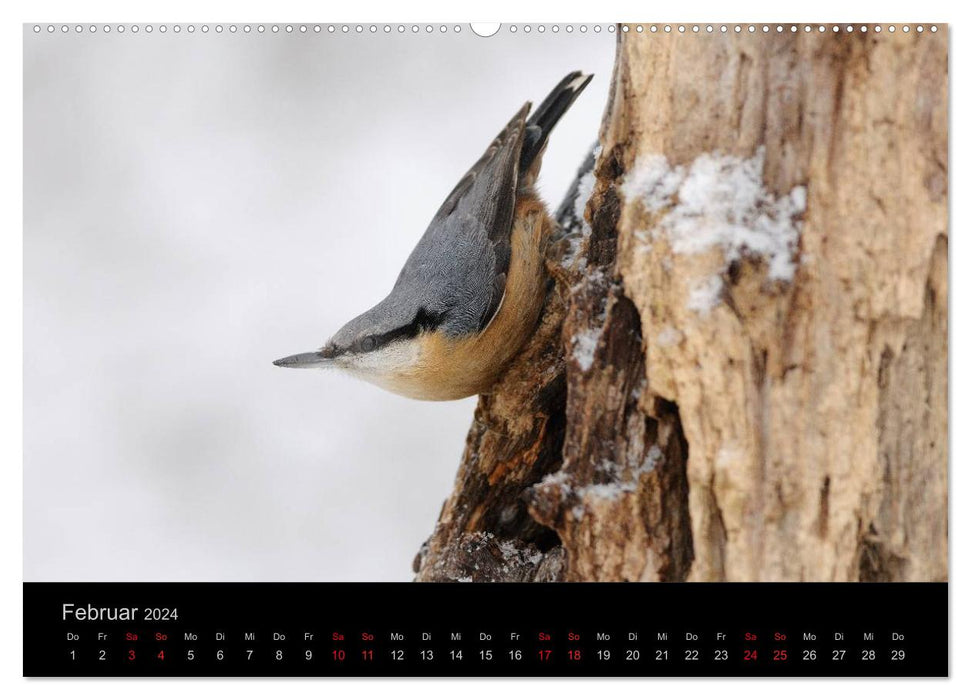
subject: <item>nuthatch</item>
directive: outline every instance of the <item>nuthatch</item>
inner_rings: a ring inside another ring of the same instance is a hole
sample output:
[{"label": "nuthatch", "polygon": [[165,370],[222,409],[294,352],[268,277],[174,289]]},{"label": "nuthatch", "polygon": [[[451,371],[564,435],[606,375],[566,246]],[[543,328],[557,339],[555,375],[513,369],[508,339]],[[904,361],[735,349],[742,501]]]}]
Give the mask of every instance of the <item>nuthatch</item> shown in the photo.
[{"label": "nuthatch", "polygon": [[408,397],[430,400],[456,399],[488,391],[534,330],[546,296],[545,249],[555,225],[534,187],[550,132],[593,77],[575,71],[564,78],[529,117],[531,104],[527,101],[447,197],[403,267],[390,294],[377,305],[344,325],[321,350],[278,359],[274,365],[297,368],[337,367],[388,390]]}]

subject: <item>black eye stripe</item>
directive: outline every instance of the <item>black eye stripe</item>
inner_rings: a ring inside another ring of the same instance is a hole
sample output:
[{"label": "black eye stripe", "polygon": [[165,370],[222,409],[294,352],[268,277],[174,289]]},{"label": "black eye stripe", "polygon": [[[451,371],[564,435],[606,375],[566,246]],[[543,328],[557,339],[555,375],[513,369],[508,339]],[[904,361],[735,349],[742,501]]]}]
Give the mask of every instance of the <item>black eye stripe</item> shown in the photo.
[{"label": "black eye stripe", "polygon": [[411,322],[379,336],[366,336],[357,341],[356,348],[359,352],[370,352],[401,338],[413,338],[421,333],[436,330],[442,319],[440,315],[432,314],[421,308]]}]

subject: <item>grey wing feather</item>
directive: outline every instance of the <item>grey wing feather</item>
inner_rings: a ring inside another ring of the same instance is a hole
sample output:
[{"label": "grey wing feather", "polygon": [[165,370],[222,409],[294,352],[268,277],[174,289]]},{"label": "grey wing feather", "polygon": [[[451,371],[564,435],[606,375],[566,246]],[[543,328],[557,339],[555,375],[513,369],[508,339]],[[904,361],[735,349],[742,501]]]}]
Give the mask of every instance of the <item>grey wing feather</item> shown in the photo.
[{"label": "grey wing feather", "polygon": [[504,292],[511,251],[510,233],[515,211],[519,161],[525,127],[525,120],[530,108],[528,102],[517,113],[480,158],[447,197],[401,271],[395,286],[395,297],[416,300],[425,314],[439,320],[439,328],[448,335],[463,335],[484,328],[497,310]]},{"label": "grey wing feather", "polygon": [[525,103],[471,169],[450,192],[402,269],[391,293],[374,307],[345,324],[333,337],[331,343],[338,350],[347,350],[367,337],[379,343],[433,327],[450,336],[462,336],[484,329],[498,310],[504,294],[511,253],[511,236],[520,172],[529,169],[545,144],[551,130],[590,80],[590,76],[575,72],[563,78],[527,122],[531,104]]}]

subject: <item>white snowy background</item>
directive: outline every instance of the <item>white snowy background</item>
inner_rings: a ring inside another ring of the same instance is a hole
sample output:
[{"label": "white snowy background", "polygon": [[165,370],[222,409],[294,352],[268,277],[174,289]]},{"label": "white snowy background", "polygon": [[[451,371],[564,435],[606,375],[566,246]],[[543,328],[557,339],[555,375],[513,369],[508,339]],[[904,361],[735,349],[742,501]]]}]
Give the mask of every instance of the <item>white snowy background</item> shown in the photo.
[{"label": "white snowy background", "polygon": [[455,474],[475,399],[446,403],[411,402],[339,374],[285,370],[271,366],[274,358],[318,347],[345,321],[382,299],[442,199],[524,100],[538,101],[570,69],[594,72],[597,76],[555,132],[546,155],[541,189],[553,207],[558,203],[596,132],[604,109],[614,50],[612,33],[501,33],[487,40],[464,29],[460,34],[317,34],[197,33],[25,34],[24,428],[25,580],[409,580],[413,556],[432,529]]}]

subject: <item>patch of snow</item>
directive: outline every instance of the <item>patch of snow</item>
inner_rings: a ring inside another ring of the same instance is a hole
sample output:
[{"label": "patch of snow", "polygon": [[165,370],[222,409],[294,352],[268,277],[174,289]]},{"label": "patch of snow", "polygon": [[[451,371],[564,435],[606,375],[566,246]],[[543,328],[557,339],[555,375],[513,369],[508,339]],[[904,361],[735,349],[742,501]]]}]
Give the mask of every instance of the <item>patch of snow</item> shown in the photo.
[{"label": "patch of snow", "polygon": [[684,179],[684,166],[671,167],[666,157],[659,154],[648,154],[637,159],[634,169],[626,177],[621,187],[622,193],[627,200],[639,199],[649,211],[656,212],[666,208],[672,204],[672,200]]},{"label": "patch of snow", "polygon": [[455,579],[457,582],[464,583],[471,583],[473,580],[471,576],[465,576],[467,577],[462,577]]},{"label": "patch of snow", "polygon": [[602,148],[599,144],[593,150],[594,166],[580,177],[577,184],[577,194],[573,203],[573,213],[576,220],[581,226],[581,236],[586,237],[592,233],[591,227],[584,217],[585,210],[591,196],[596,183],[595,166],[596,162],[599,158]]},{"label": "patch of snow", "polygon": [[596,182],[596,178],[593,169],[583,175],[578,182],[577,195],[573,204],[573,212],[576,220],[582,224],[583,236],[589,235],[591,231],[590,226],[587,222],[584,216],[585,210],[593,191]]},{"label": "patch of snow", "polygon": [[[636,492],[642,475],[652,472],[663,459],[663,454],[657,445],[652,445],[642,464],[632,469],[628,478],[600,484],[593,484],[582,487],[576,490],[577,495],[582,499],[588,498],[606,500],[614,500],[623,494]],[[609,460],[605,460],[596,466],[596,470],[602,473],[612,474],[616,477],[620,476],[621,466]],[[582,505],[574,507],[573,514],[577,519],[582,513]],[[577,515],[577,508],[581,508],[581,514]]]},{"label": "patch of snow", "polygon": [[[654,471],[664,458],[662,450],[655,444],[650,447],[642,463],[632,468],[626,478],[622,477],[623,467],[611,460],[604,460],[594,466],[595,472],[613,479],[605,483],[592,484],[576,488],[566,487],[578,500],[569,511],[575,520],[580,520],[586,513],[588,504],[596,500],[616,500],[624,494],[633,493],[638,490],[641,476]],[[561,471],[544,477],[540,484],[564,484],[566,479],[565,473]],[[512,555],[503,548],[503,554],[508,557]],[[542,559],[542,554],[537,554],[538,559]]]},{"label": "patch of snow", "polygon": [[[513,541],[505,540],[498,544],[501,555],[508,561],[514,559],[521,563],[528,563],[535,566],[539,564],[543,558],[543,554],[530,545],[521,550]],[[507,568],[507,564],[503,564],[503,569]]]},{"label": "patch of snow", "polygon": [[567,246],[560,259],[563,266],[568,267],[572,267],[580,260],[579,256],[583,248],[583,238],[579,235],[571,234],[563,239]]},{"label": "patch of snow", "polygon": [[716,467],[723,468],[733,466],[737,463],[739,459],[743,457],[743,453],[736,445],[727,445],[720,448],[716,456]]},{"label": "patch of snow", "polygon": [[561,487],[566,485],[567,474],[562,468],[556,472],[548,474],[536,485],[539,486],[556,486]]},{"label": "patch of snow", "polygon": [[577,334],[573,339],[573,356],[581,370],[584,372],[588,371],[592,366],[596,349],[599,342],[602,330],[601,329],[585,330]]},{"label": "patch of snow", "polygon": [[[795,257],[802,225],[800,219],[806,208],[807,192],[804,186],[796,186],[787,194],[777,196],[766,190],[763,180],[765,149],[761,146],[750,159],[716,153],[701,155],[688,166],[672,166],[663,155],[651,154],[640,157],[621,188],[626,199],[638,201],[651,212],[663,215],[649,233],[666,235],[675,254],[697,254],[716,246],[723,251],[725,266],[745,255],[757,256],[767,261],[769,279],[791,281],[796,269]],[[706,311],[719,302],[713,293],[716,285],[706,280],[689,301],[689,308]]]},{"label": "patch of snow", "polygon": [[663,453],[655,443],[649,450],[644,462],[638,469],[638,474],[643,473],[648,473],[653,471],[663,459]]},{"label": "patch of snow", "polygon": [[721,278],[716,275],[712,276],[695,283],[690,290],[686,306],[687,309],[706,315],[720,302],[723,285]]},{"label": "patch of snow", "polygon": [[667,324],[658,334],[656,340],[656,344],[661,347],[667,347],[675,345],[681,342],[683,336],[681,332],[675,328]]},{"label": "patch of snow", "polygon": [[638,244],[638,250],[646,253],[651,251],[653,247],[653,242],[654,234],[653,230],[647,230],[639,229],[634,231],[633,235]]},{"label": "patch of snow", "polygon": [[589,495],[591,498],[605,500],[614,500],[620,497],[624,493],[631,493],[636,491],[637,485],[636,481],[629,481],[617,482],[602,484],[595,484],[589,485],[580,490],[583,495]]},{"label": "patch of snow", "polygon": [[612,477],[616,477],[620,470],[620,466],[611,460],[604,460],[594,466],[595,471]]},{"label": "patch of snow", "polygon": [[[598,285],[609,281],[603,270],[598,268],[587,273],[585,277],[575,284],[571,289],[571,293],[575,294],[585,287]],[[605,309],[600,311],[599,318],[602,320],[606,318]]]},{"label": "patch of snow", "polygon": [[509,558],[518,557],[520,554],[520,550],[510,541],[506,540],[501,542],[499,546],[500,551],[504,557]]}]

